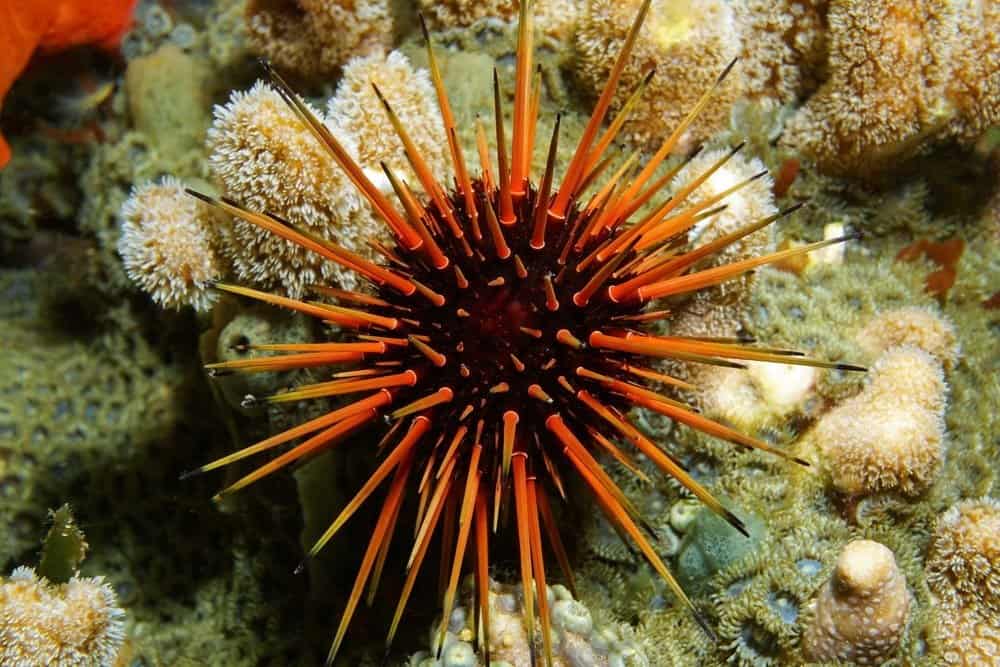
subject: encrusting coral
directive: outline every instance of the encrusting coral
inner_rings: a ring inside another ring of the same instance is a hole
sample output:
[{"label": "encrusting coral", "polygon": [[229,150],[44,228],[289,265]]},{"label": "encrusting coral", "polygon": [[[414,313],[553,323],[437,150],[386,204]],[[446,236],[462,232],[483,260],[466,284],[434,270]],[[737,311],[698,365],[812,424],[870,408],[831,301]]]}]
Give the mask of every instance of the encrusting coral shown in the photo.
[{"label": "encrusting coral", "polygon": [[[655,74],[632,111],[623,131],[637,143],[666,138],[681,122],[703,91],[712,86],[726,66],[739,55],[741,44],[736,21],[729,3],[718,0],[653,0],[647,19],[635,44],[632,56],[625,66],[613,110],[618,110],[651,69],[655,69]],[[617,52],[624,40],[631,20],[640,4],[639,0],[590,0],[580,18],[574,42],[578,51],[577,76],[585,90],[599,93],[613,63],[606,54]],[[733,70],[717,88],[714,100],[684,132],[677,150],[687,150],[725,125],[731,105],[743,90],[742,74]]]},{"label": "encrusting coral", "polygon": [[835,488],[847,495],[863,495],[883,491],[897,491],[909,495],[920,493],[932,482],[941,462],[945,435],[943,418],[947,389],[940,363],[928,353],[914,347],[897,347],[883,354],[871,370],[866,387],[857,395],[844,401],[821,419],[814,432],[815,440]]},{"label": "encrusting coral", "polygon": [[245,19],[251,47],[283,70],[308,78],[319,78],[333,74],[351,57],[378,52],[389,47],[392,39],[393,19],[389,0],[248,0],[246,7]]},{"label": "encrusting coral", "polygon": [[210,282],[222,276],[224,264],[215,251],[214,214],[201,203],[186,194],[183,185],[171,176],[158,183],[145,183],[134,188],[121,210],[121,233],[117,246],[128,276],[161,306],[167,308],[179,308],[189,305],[200,311],[208,311],[217,296],[209,287]]},{"label": "encrusting coral", "polygon": [[62,667],[111,667],[124,639],[123,612],[118,606],[114,593],[101,577],[89,578],[73,577],[68,583],[55,585],[36,575],[30,567],[18,567],[7,580],[0,580],[0,664],[12,667],[32,667],[38,665],[58,665]]},{"label": "encrusting coral", "polygon": [[995,664],[1000,660],[1000,502],[990,498],[961,501],[939,518],[928,551],[926,566],[927,581],[938,600],[942,622],[934,638],[940,645],[940,652],[947,664],[969,666]]},{"label": "encrusting coral", "polygon": [[[616,626],[595,621],[589,609],[575,598],[566,587],[558,584],[546,588],[546,592],[552,611],[552,667],[648,667],[650,663],[628,625]],[[536,636],[530,640],[522,618],[524,600],[521,585],[504,585],[490,579],[489,583],[488,634],[490,641],[490,666],[530,667],[532,655],[542,655],[541,638]],[[477,631],[475,609],[477,605],[471,583],[467,582],[463,592],[465,605],[456,605],[450,616],[442,645],[438,626],[433,627],[430,634],[432,654],[441,646],[440,661],[422,650],[412,656],[407,664],[411,667],[476,667],[484,663],[473,645]]]},{"label": "encrusting coral", "polygon": [[911,601],[905,578],[897,565],[892,551],[880,543],[868,540],[855,540],[846,545],[838,558],[833,576],[822,588],[815,602],[814,616],[804,632],[803,651],[810,660],[846,660],[862,665],[880,664],[896,651],[905,625]]}]

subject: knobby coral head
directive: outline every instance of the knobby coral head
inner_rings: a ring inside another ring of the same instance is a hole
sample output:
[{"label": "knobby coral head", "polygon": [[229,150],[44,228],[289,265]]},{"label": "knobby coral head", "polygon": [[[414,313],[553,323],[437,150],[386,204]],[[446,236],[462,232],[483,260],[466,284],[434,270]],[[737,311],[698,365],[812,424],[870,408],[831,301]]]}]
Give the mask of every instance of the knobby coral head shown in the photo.
[{"label": "knobby coral head", "polygon": [[[385,261],[382,265],[290,224],[276,213],[251,211],[232,201],[190,193],[225,212],[297,244],[362,276],[373,288],[369,293],[314,285],[323,301],[293,299],[231,284],[215,283],[217,289],[297,311],[340,326],[355,337],[336,342],[261,345],[253,348],[282,354],[212,364],[210,373],[275,371],[348,364],[325,381],[246,401],[272,403],[354,395],[354,402],[194,470],[203,473],[302,438],[301,442],[222,491],[234,492],[308,455],[327,449],[370,425],[389,422],[375,471],[308,553],[319,552],[381,485],[388,488],[328,659],[333,662],[366,584],[378,584],[407,490],[419,495],[416,535],[388,639],[391,643],[435,533],[448,540],[443,618],[449,618],[467,552],[473,567],[483,628],[489,628],[488,580],[491,539],[505,539],[501,517],[512,515],[525,598],[524,619],[530,637],[540,625],[539,649],[552,662],[545,542],[555,554],[567,584],[573,585],[570,563],[551,509],[552,498],[567,499],[566,482],[577,477],[619,532],[629,537],[683,602],[697,613],[651,543],[647,523],[597,460],[605,453],[642,476],[630,454],[615,441],[624,440],[745,534],[743,523],[628,419],[631,407],[647,408],[716,437],[788,458],[780,449],[703,417],[694,409],[655,390],[654,385],[691,387],[651,366],[645,357],[738,367],[746,360],[859,370],[852,366],[808,359],[797,352],[753,346],[744,341],[655,335],[647,328],[670,313],[645,307],[651,300],[717,285],[765,264],[845,240],[837,239],[700,270],[699,263],[794,210],[775,213],[693,248],[684,247],[687,231],[725,209],[725,198],[763,175],[759,173],[694,202],[688,197],[740,148],[724,153],[680,191],[658,203],[660,191],[682,167],[659,169],[729,72],[728,67],[641,170],[634,154],[598,187],[611,161],[606,155],[630,108],[601,129],[621,74],[650,3],[643,2],[560,184],[553,179],[560,120],[555,121],[544,173],[530,174],[540,87],[532,84],[532,18],[523,2],[520,8],[512,136],[508,150],[499,80],[494,73],[496,151],[491,155],[483,125],[478,126],[479,177],[472,176],[459,145],[453,116],[426,30],[430,65],[454,172],[454,190],[438,182],[388,101],[374,88],[426,197],[420,196],[385,163],[382,167],[398,201],[390,201],[327,128],[273,70],[267,69],[277,92],[336,161],[394,235],[394,247],[376,246]],[[489,663],[490,637],[480,637],[481,649]]]}]

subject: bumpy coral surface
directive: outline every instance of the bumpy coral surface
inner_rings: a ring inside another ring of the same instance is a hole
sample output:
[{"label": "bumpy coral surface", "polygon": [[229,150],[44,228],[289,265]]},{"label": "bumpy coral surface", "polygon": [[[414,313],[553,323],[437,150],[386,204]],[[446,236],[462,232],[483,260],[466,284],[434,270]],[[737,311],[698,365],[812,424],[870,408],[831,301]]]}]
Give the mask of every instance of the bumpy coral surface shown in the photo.
[{"label": "bumpy coral surface", "polygon": [[[652,67],[656,72],[641,100],[636,105],[625,127],[636,141],[661,140],[670,135],[704,92],[709,89],[730,61],[740,54],[740,40],[736,21],[729,4],[718,0],[654,0],[631,57],[623,73],[614,108],[618,110]],[[596,95],[601,89],[614,62],[607,54],[618,52],[640,4],[639,0],[590,0],[580,20],[576,34],[576,46],[579,52],[577,74],[584,88]],[[728,118],[728,109],[744,87],[740,72],[733,71],[715,95],[714,100],[687,130],[680,145],[682,149],[689,148],[722,127]]]},{"label": "bumpy coral surface", "polygon": [[[409,174],[408,163],[399,137],[385,117],[385,113],[373,87],[377,86],[403,124],[417,149],[437,176],[443,174],[450,165],[446,143],[440,140],[444,134],[436,99],[427,70],[413,68],[406,56],[396,50],[386,55],[379,54],[353,59],[346,65],[335,95],[329,100],[327,121],[337,136],[352,137],[357,147],[355,158],[367,171],[372,181],[385,183],[383,190],[392,190],[379,165],[384,160],[395,173]],[[407,180],[416,187],[417,177],[408,174]]]},{"label": "bumpy coral surface", "polygon": [[[552,611],[553,667],[648,667],[650,663],[628,627],[617,628],[596,623],[589,609],[575,599],[565,587],[557,584],[548,588],[547,593]],[[535,637],[530,642],[523,622],[522,607],[524,600],[521,587],[504,585],[490,580],[489,607],[490,666],[531,667],[532,642],[535,656],[543,656],[541,637],[537,628]],[[474,646],[476,635],[473,610],[476,606],[471,585],[466,590],[466,606],[456,606],[449,619],[439,660],[425,652],[414,654],[408,664],[412,667],[474,667],[485,664]],[[440,628],[436,625],[431,631],[431,646],[434,653],[440,645]]]},{"label": "bumpy coral surface", "polygon": [[826,31],[825,18],[828,0],[743,0],[734,4],[734,10],[743,36],[740,66],[746,80],[746,95],[761,98],[767,102],[790,103],[817,87],[820,70],[825,61]]},{"label": "bumpy coral surface", "polygon": [[845,401],[822,418],[815,431],[815,438],[835,488],[844,494],[863,494],[894,490],[907,494],[919,493],[930,484],[939,467],[943,453],[944,427],[943,416],[946,399],[946,386],[940,364],[926,352],[911,346],[891,349],[881,357],[872,369],[869,383],[861,393]]},{"label": "bumpy coral surface", "polygon": [[989,498],[959,502],[940,518],[930,545],[927,560],[927,579],[940,594],[953,593],[964,605],[984,607],[1000,617],[1000,502]]},{"label": "bumpy coral surface", "polygon": [[208,311],[216,298],[207,283],[222,277],[223,263],[215,251],[215,235],[212,214],[204,205],[185,193],[183,185],[174,178],[166,178],[160,184],[146,183],[135,188],[121,210],[121,232],[118,249],[129,277],[161,306],[168,308],[178,308],[189,305],[200,311]]},{"label": "bumpy coral surface", "polygon": [[939,519],[927,555],[927,580],[938,600],[942,622],[933,634],[946,664],[967,667],[996,664],[1000,659],[1000,503],[990,498],[958,502]]},{"label": "bumpy coral surface", "polygon": [[[351,250],[365,253],[365,239],[380,238],[375,224],[365,222],[359,199],[350,189],[346,179],[327,153],[272,88],[259,82],[248,91],[234,93],[227,105],[215,108],[215,122],[207,134],[211,166],[224,185],[226,194],[250,209],[258,211],[279,211],[288,221],[314,233],[338,238],[338,243]],[[286,241],[264,232],[249,223],[238,220],[233,223],[231,236],[225,246],[237,278],[255,285],[280,289],[292,294],[300,294],[307,285],[330,279],[343,280],[343,274],[333,264]]]},{"label": "bumpy coral surface", "polygon": [[[435,28],[444,29],[470,26],[484,19],[498,19],[508,21],[517,18],[518,4],[513,0],[419,0],[422,11],[426,13]],[[533,6],[535,26],[546,35],[560,39],[568,38],[586,0],[537,0]]]},{"label": "bumpy coral surface", "polygon": [[858,333],[856,337],[860,345],[873,356],[877,356],[893,347],[907,345],[919,348],[934,356],[946,369],[950,369],[958,359],[960,350],[954,325],[942,315],[929,308],[911,306],[883,311],[869,321]]},{"label": "bumpy coral surface", "polygon": [[892,552],[882,544],[868,540],[856,540],[845,546],[838,559],[833,577],[821,590],[815,603],[815,615],[804,634],[804,653],[812,660],[846,660],[863,665],[880,664],[894,653],[897,647],[906,621],[911,599],[905,579],[897,566]]},{"label": "bumpy coral surface", "polygon": [[113,590],[100,578],[72,578],[67,584],[53,585],[36,575],[31,568],[22,567],[15,570],[7,581],[0,581],[0,664],[16,667],[40,665],[58,665],[62,667],[111,667],[124,638],[124,612],[119,608]]},{"label": "bumpy coral surface", "polygon": [[392,40],[393,21],[388,0],[248,0],[246,8],[246,23],[251,45],[258,53],[270,59],[280,68],[304,77],[320,77],[332,75],[351,57],[380,51],[388,47]]},{"label": "bumpy coral surface", "polygon": [[1000,69],[996,65],[1000,52],[996,35],[1000,12],[994,3],[926,3],[913,0],[894,0],[874,3],[850,0],[831,3],[826,21],[829,27],[827,68],[830,76],[791,121],[783,141],[805,153],[829,173],[871,173],[891,165],[892,159],[912,153],[927,137],[942,133],[974,138],[1000,117]]}]

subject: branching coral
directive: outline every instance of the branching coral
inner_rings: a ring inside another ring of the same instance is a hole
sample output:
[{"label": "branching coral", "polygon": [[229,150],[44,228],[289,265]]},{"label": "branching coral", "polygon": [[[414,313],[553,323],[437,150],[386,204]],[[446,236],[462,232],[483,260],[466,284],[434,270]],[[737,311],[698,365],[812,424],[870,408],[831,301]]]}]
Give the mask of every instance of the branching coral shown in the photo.
[{"label": "branching coral", "polygon": [[0,664],[16,667],[40,665],[59,665],[65,667],[111,667],[124,639],[123,611],[119,608],[113,591],[100,577],[92,578],[73,577],[67,584],[54,585],[36,575],[30,567],[16,568],[7,581],[0,581]]},{"label": "branching coral", "polygon": [[252,48],[272,61],[280,68],[304,77],[320,77],[334,74],[350,57],[376,52],[389,47],[392,38],[393,22],[388,0],[249,0],[246,9],[246,23]]},{"label": "branching coral", "polygon": [[[737,25],[730,4],[717,0],[654,0],[647,20],[636,43],[633,56],[626,65],[614,108],[621,108],[633,88],[641,82],[651,68],[657,70],[644,95],[636,105],[625,128],[635,141],[640,142],[667,137],[703,93],[710,88],[729,62],[740,53],[740,41]],[[590,0],[580,19],[576,35],[576,47],[579,52],[578,77],[587,91],[599,92],[608,76],[613,61],[607,56],[620,48],[632,18],[640,4],[638,0]],[[728,121],[728,109],[743,89],[743,80],[739,71],[733,71],[716,93],[715,100],[685,132],[679,148],[686,149],[720,129]]]},{"label": "branching coral", "polygon": [[904,577],[897,565],[892,551],[880,543],[868,540],[855,540],[846,545],[838,558],[833,576],[821,590],[815,602],[815,614],[804,633],[803,651],[810,660],[847,660],[863,665],[880,664],[897,650],[912,600]]},{"label": "branching coral", "polygon": [[136,187],[121,209],[121,233],[118,243],[118,249],[129,277],[163,307],[174,308],[190,305],[199,311],[208,311],[216,296],[208,287],[208,283],[221,277],[224,265],[214,250],[215,240],[211,211],[185,193],[183,185],[174,178],[166,178],[160,184],[146,183]]},{"label": "branching coral", "polygon": [[[227,105],[216,107],[214,123],[207,134],[212,168],[223,184],[227,195],[251,209],[259,211],[279,211],[290,222],[314,233],[335,237],[348,250],[364,252],[365,240],[380,238],[381,230],[365,216],[359,199],[349,188],[346,179],[326,152],[272,88],[259,82],[248,91],[234,93]],[[306,286],[331,278],[343,282],[346,276],[332,263],[289,242],[271,235],[244,221],[237,220],[232,224],[231,236],[225,247],[237,278],[259,286],[277,288],[292,294],[300,294]]]},{"label": "branching coral", "polygon": [[944,427],[943,416],[946,398],[946,386],[940,364],[926,352],[912,347],[899,347],[886,352],[872,368],[869,382],[861,393],[843,402],[823,417],[815,429],[814,436],[835,488],[845,494],[866,494],[882,491],[899,491],[905,494],[920,493],[931,483],[940,465],[943,453]]}]

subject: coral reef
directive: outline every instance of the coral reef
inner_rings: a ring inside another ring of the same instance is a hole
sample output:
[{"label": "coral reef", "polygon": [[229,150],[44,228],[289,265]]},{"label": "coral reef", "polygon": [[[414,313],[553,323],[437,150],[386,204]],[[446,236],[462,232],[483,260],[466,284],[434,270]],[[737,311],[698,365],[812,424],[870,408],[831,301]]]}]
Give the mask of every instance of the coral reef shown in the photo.
[{"label": "coral reef", "polygon": [[[623,131],[639,144],[666,139],[697,101],[713,84],[729,63],[738,56],[741,48],[739,29],[730,4],[716,0],[654,0],[640,33],[632,55],[625,67],[613,109],[618,110],[651,68],[655,68],[655,76],[631,113]],[[619,51],[640,3],[638,0],[589,0],[579,20],[574,42],[579,55],[575,72],[584,90],[596,95],[603,87],[614,61],[608,55]],[[745,86],[740,71],[733,71],[713,96],[713,101],[685,132],[677,148],[685,152],[723,127],[728,122],[728,110]]]},{"label": "coral reef", "polygon": [[872,367],[869,383],[862,392],[838,405],[820,420],[814,433],[816,443],[835,488],[846,495],[861,495],[890,490],[908,494],[920,493],[932,482],[941,462],[945,437],[943,417],[946,399],[946,386],[941,368],[935,358],[917,348],[902,347],[888,350]]},{"label": "coral reef", "polygon": [[911,155],[927,137],[942,132],[966,137],[977,136],[1000,117],[1000,68],[984,64],[997,62],[1000,51],[995,29],[1000,23],[1000,11],[991,3],[923,3],[910,0],[897,0],[873,3],[846,0],[831,3],[826,18],[828,29],[827,79],[790,121],[783,141],[809,157],[828,173],[869,175],[890,166],[897,158]]},{"label": "coral reef", "polygon": [[814,616],[805,631],[803,639],[805,655],[812,660],[847,660],[863,665],[880,664],[896,652],[912,599],[891,551],[880,543],[868,540],[856,540],[847,544],[838,557],[833,577],[824,586],[815,601]]},{"label": "coral reef", "polygon": [[940,605],[941,624],[933,637],[946,664],[967,666],[993,664],[1000,658],[1000,503],[990,497],[959,502],[939,518],[928,549],[926,569],[928,582]]},{"label": "coral reef", "polygon": [[[629,627],[598,623],[587,607],[576,600],[564,586],[557,584],[547,588],[552,620],[552,667],[646,667],[650,665],[640,644]],[[536,629],[536,636],[529,641],[521,611],[524,600],[520,585],[505,585],[489,580],[489,636],[491,665],[508,665],[512,667],[530,667],[532,655],[543,655],[540,631]],[[442,645],[439,624],[431,629],[431,655],[423,651],[413,655],[408,662],[409,667],[475,667],[482,664],[474,644],[477,634],[474,611],[477,605],[471,584],[467,581],[463,593],[466,604],[455,607],[449,619]],[[442,648],[440,661],[434,658],[440,644]]]},{"label": "coral reef", "polygon": [[911,346],[919,348],[936,358],[945,370],[950,370],[958,360],[960,350],[954,325],[939,313],[929,308],[915,307],[911,306],[885,311],[872,318],[857,334],[858,343],[871,357],[876,358],[893,347],[904,346]]},{"label": "coral reef", "polygon": [[[368,170],[369,179],[384,185],[383,190],[392,190],[379,165],[384,160],[394,172],[401,175],[410,173],[402,143],[391,125],[373,88],[377,86],[403,124],[417,149],[435,175],[441,179],[450,167],[450,160],[435,96],[427,70],[413,68],[406,56],[398,51],[351,59],[345,66],[335,94],[329,101],[327,108],[327,122],[338,136],[351,137],[356,145],[355,159]],[[416,177],[410,174],[406,180],[416,186]]]},{"label": "coral reef", "polygon": [[[215,121],[207,133],[211,167],[223,184],[226,195],[254,211],[278,211],[290,222],[322,236],[335,237],[340,244],[350,250],[366,254],[365,241],[385,234],[362,213],[360,199],[348,189],[346,178],[323,148],[272,88],[258,82],[248,91],[234,93],[227,105],[215,108]],[[281,289],[293,295],[301,294],[306,286],[330,280],[343,283],[346,275],[334,264],[289,242],[262,231],[257,226],[236,219],[224,247],[237,279],[260,287]]]},{"label": "coral reef", "polygon": [[959,502],[940,517],[930,544],[927,559],[927,580],[939,595],[950,597],[962,605],[980,607],[994,614],[1000,614],[1000,503],[990,497]]},{"label": "coral reef", "polygon": [[164,308],[178,308],[189,305],[198,311],[208,311],[218,295],[210,289],[210,283],[220,278],[224,272],[223,263],[217,255],[213,213],[200,202],[186,193],[183,184],[168,176],[159,184],[147,183],[137,186],[121,209],[121,232],[118,249],[129,277]]},{"label": "coral reef", "polygon": [[114,592],[100,577],[88,578],[74,577],[64,584],[55,585],[37,576],[30,567],[16,568],[7,580],[0,579],[0,662],[13,667],[24,665],[59,665],[67,667],[82,667],[95,665],[109,667],[113,665],[124,638],[123,611],[118,606]]},{"label": "coral reef", "polygon": [[[477,25],[485,20],[499,20],[510,21],[517,17],[518,5],[514,0],[444,0],[419,0],[420,9],[426,14],[433,28],[443,30]],[[545,35],[557,40],[569,40],[586,0],[539,0],[532,5],[536,27]]]},{"label": "coral reef", "polygon": [[260,55],[269,59],[279,68],[304,78],[319,78],[334,74],[349,58],[373,53],[387,49],[391,44],[393,21],[389,0],[247,0],[245,17],[250,46]]},{"label": "coral reef", "polygon": [[826,56],[826,14],[829,0],[742,0],[732,5],[743,37],[740,67],[746,80],[746,96],[759,98],[766,103],[791,103],[807,95],[818,86]]}]

